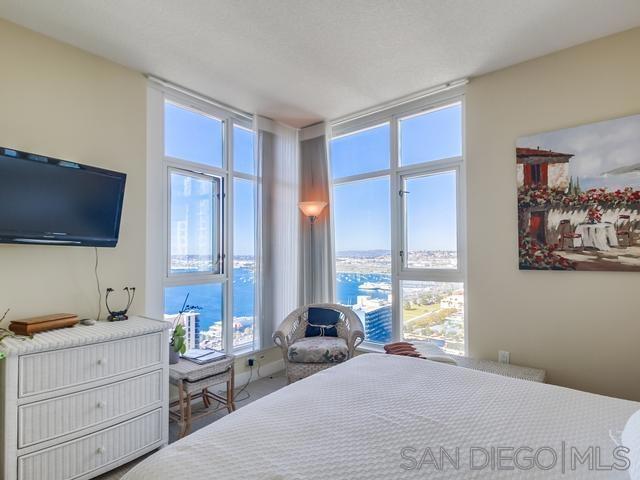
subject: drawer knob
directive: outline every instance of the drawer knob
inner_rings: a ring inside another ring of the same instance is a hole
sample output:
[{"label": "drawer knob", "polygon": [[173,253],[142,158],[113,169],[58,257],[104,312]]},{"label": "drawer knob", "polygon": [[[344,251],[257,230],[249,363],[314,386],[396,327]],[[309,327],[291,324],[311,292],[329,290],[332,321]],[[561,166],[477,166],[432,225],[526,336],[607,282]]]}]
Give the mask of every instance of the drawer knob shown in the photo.
[{"label": "drawer knob", "polygon": [[104,454],[106,449],[105,448],[104,446],[101,446],[97,448],[96,453],[99,454]]},{"label": "drawer knob", "polygon": [[105,359],[100,359],[97,361],[98,365],[103,365],[103,366],[107,364],[107,360]]},{"label": "drawer knob", "polygon": [[102,401],[98,401],[96,406],[101,409],[105,408],[107,404],[105,403],[107,402]]}]

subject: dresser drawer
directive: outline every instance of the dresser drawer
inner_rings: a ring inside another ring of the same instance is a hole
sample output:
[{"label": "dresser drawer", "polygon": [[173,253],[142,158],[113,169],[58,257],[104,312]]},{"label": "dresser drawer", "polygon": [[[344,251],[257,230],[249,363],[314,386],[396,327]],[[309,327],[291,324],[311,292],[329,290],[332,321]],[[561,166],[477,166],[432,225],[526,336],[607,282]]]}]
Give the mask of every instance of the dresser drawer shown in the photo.
[{"label": "dresser drawer", "polygon": [[158,403],[162,400],[162,370],[149,373],[105,386],[87,390],[73,394],[20,406],[18,412],[19,431],[18,438],[18,448],[22,448],[107,422]]},{"label": "dresser drawer", "polygon": [[137,418],[85,437],[28,455],[23,456],[18,458],[18,480],[27,480],[43,479],[50,480],[70,480],[89,473],[99,468],[119,460],[161,440],[162,434],[161,422],[162,416],[160,408]]},{"label": "dresser drawer", "polygon": [[135,337],[131,337],[113,341],[22,356],[19,357],[19,396],[23,397],[73,386],[133,371],[160,363],[162,359],[162,352],[169,347],[162,345],[162,333],[155,333]]}]

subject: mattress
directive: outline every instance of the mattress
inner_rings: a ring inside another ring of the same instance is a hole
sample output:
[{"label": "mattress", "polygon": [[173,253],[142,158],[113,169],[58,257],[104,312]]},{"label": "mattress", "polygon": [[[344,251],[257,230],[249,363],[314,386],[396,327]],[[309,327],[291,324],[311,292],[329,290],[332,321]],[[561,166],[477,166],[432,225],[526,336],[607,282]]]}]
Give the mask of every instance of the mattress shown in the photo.
[{"label": "mattress", "polygon": [[541,384],[414,358],[375,354],[366,354],[297,382],[252,403],[152,455],[127,474],[125,480],[151,480],[180,478],[288,480],[299,479],[504,479],[509,478],[546,479],[629,478],[627,455],[620,445],[623,431],[629,418],[640,409],[640,403],[591,394],[551,385]]}]

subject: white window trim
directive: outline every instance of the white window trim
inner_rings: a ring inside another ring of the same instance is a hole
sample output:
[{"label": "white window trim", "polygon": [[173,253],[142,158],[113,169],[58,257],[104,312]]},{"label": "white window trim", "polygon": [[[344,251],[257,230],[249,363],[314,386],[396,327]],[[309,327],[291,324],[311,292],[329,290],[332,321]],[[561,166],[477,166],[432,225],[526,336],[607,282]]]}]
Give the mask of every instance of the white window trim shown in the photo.
[{"label": "white window trim", "polygon": [[[369,129],[388,122],[390,126],[390,168],[343,177],[332,180],[333,186],[385,176],[390,178],[391,253],[392,313],[392,341],[400,341],[402,337],[402,298],[400,285],[403,280],[449,282],[463,282],[465,299],[464,318],[465,340],[464,345],[465,355],[468,355],[469,338],[468,315],[467,232],[467,216],[466,174],[467,170],[464,84],[411,102],[375,111],[372,115],[358,116],[356,119],[331,126],[329,142],[334,139]],[[399,192],[402,188],[402,180],[410,175],[435,173],[455,169],[457,173],[457,194],[456,192],[458,265],[457,270],[404,268],[399,252],[403,249],[406,240],[403,202]],[[461,156],[400,166],[399,143],[399,121],[431,111],[438,110],[459,102],[461,106],[461,118],[462,152]],[[380,344],[364,342],[363,348],[372,351],[379,350]],[[334,291],[337,292],[334,278]],[[331,157],[329,167],[331,172]]]},{"label": "white window trim", "polygon": [[[146,273],[147,291],[144,313],[156,318],[164,318],[164,289],[171,286],[209,284],[221,284],[223,295],[222,307],[223,329],[222,345],[225,351],[241,354],[260,350],[260,315],[258,301],[254,298],[254,342],[252,346],[233,349],[233,177],[259,182],[259,176],[233,171],[233,127],[238,126],[253,131],[253,122],[247,115],[226,109],[163,84],[151,80],[148,85],[147,142],[147,265]],[[170,275],[169,233],[169,173],[171,169],[182,170],[196,174],[220,178],[220,200],[221,204],[219,223],[222,234],[219,251],[222,265],[221,273],[188,273]],[[164,155],[164,109],[165,101],[223,122],[223,163],[221,168]],[[257,270],[259,246],[256,234],[255,257]],[[256,213],[256,223],[260,219]],[[259,288],[256,284],[256,297]],[[254,157],[257,151],[254,147]]]}]

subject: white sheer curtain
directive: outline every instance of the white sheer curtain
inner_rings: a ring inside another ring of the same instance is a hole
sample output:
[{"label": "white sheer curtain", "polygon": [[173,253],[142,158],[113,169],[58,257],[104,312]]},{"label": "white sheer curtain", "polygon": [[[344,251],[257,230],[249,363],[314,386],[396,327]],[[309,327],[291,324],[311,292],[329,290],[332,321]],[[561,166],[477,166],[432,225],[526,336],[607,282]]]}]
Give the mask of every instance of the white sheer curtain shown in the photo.
[{"label": "white sheer curtain", "polygon": [[300,269],[301,284],[300,301],[302,305],[312,303],[332,302],[334,298],[334,292],[335,268],[333,256],[332,221],[330,213],[330,194],[331,190],[328,158],[326,129],[324,124],[310,127],[301,131],[300,154],[300,201],[324,201],[328,204],[315,222],[312,235],[310,220],[300,213],[300,252],[301,256]]},{"label": "white sheer curtain", "polygon": [[300,172],[299,157],[298,131],[264,118],[258,117],[256,123],[258,156],[261,176],[260,191],[258,195],[258,206],[261,217],[259,232],[260,254],[259,269],[261,278],[258,302],[262,320],[260,330],[261,344],[265,347],[274,345],[270,336],[283,319],[293,310],[299,306],[300,291],[299,243],[299,216],[298,211]]}]

